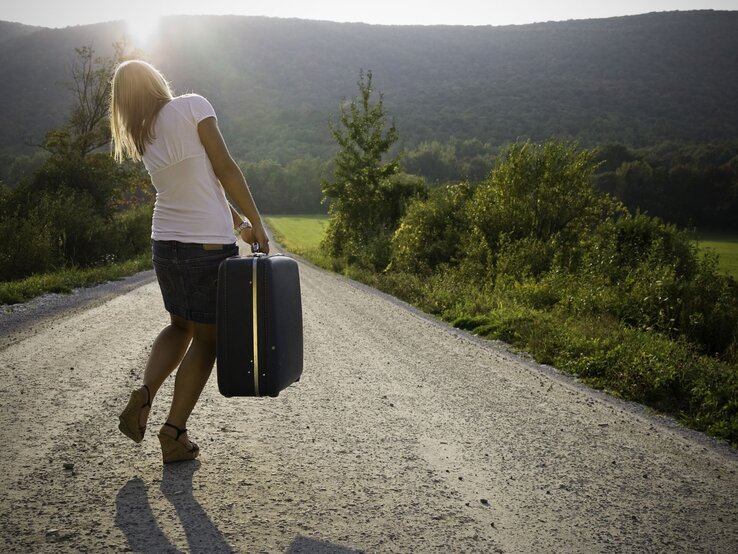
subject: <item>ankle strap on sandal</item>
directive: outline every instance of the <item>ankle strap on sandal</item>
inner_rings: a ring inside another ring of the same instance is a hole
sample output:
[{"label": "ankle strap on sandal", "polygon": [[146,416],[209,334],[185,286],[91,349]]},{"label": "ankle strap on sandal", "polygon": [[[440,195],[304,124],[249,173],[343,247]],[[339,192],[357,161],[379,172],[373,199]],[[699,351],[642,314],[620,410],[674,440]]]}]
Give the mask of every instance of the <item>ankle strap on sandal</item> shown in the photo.
[{"label": "ankle strap on sandal", "polygon": [[180,429],[180,428],[168,422],[166,422],[162,425],[170,427],[176,430],[177,434],[175,440],[178,440],[181,435],[187,432],[187,429],[185,428]]},{"label": "ankle strap on sandal", "polygon": [[151,395],[149,387],[145,384],[144,383],[142,387],[146,389],[147,393],[147,402],[141,406],[143,407],[150,407],[151,405]]}]

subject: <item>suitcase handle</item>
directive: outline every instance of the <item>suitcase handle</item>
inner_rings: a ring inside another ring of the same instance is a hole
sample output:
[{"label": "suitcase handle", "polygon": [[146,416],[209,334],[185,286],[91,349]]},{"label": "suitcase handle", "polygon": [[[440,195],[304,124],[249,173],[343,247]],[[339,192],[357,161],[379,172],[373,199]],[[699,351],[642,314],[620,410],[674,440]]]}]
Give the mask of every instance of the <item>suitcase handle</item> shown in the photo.
[{"label": "suitcase handle", "polygon": [[251,244],[251,249],[252,253],[256,253],[260,252],[260,244],[257,242],[255,242]]}]

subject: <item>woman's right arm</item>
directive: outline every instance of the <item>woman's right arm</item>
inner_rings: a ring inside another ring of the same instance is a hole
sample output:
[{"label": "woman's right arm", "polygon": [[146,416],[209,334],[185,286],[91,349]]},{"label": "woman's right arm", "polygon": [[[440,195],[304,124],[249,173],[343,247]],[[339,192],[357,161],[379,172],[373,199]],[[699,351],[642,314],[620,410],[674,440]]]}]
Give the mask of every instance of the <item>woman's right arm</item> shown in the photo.
[{"label": "woman's right arm", "polygon": [[245,216],[249,219],[253,226],[252,235],[254,241],[259,243],[261,252],[269,253],[269,241],[261,219],[244,176],[240,169],[230,154],[214,117],[209,117],[198,123],[198,133],[216,175],[228,195]]}]

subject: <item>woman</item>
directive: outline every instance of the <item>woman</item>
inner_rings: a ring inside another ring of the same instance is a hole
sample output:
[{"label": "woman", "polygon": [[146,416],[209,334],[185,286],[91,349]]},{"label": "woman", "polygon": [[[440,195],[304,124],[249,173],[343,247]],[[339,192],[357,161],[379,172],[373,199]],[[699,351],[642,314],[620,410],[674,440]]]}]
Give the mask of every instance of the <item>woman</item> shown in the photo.
[{"label": "woman", "polygon": [[[154,341],[140,388],[133,391],[127,406],[121,415],[119,430],[136,442],[141,442],[144,436],[151,404],[164,380],[178,367],[169,415],[158,433],[164,463],[193,459],[200,453],[197,445],[188,439],[186,423],[210,375],[215,359],[215,318],[217,271],[221,261],[238,253],[233,229],[248,243],[258,243],[262,252],[268,252],[268,239],[244,176],[230,155],[218,127],[215,113],[209,102],[200,95],[190,94],[174,97],[168,83],[158,70],[146,62],[135,60],[122,63],[116,69],[112,83],[110,115],[114,157],[119,163],[127,158],[142,160],[157,191],[152,224],[152,249],[154,266],[166,309],[172,321]],[[225,191],[246,219],[227,202]]]}]

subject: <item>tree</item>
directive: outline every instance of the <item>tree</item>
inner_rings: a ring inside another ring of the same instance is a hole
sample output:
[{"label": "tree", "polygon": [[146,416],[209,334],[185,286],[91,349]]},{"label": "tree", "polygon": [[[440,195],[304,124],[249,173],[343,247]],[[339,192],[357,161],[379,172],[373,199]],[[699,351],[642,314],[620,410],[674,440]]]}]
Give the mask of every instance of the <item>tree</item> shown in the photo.
[{"label": "tree", "polygon": [[109,144],[111,139],[108,121],[108,110],[111,88],[111,79],[116,66],[124,59],[124,44],[116,41],[113,45],[113,55],[108,57],[95,56],[95,50],[90,46],[75,48],[76,56],[72,63],[70,70],[72,80],[65,85],[73,93],[74,103],[67,124],[61,128],[48,130],[41,147],[53,154],[85,156]]},{"label": "tree", "polygon": [[126,197],[148,197],[144,192],[148,180],[143,178],[139,166],[132,164],[117,164],[103,147],[109,144],[111,137],[108,119],[108,110],[112,76],[116,66],[124,59],[124,43],[113,43],[113,55],[105,57],[96,56],[92,47],[86,46],[75,49],[76,56],[70,69],[71,80],[66,86],[72,91],[74,100],[67,122],[63,127],[51,129],[47,132],[41,147],[50,154],[28,183],[31,197],[44,191],[54,193],[74,191],[91,197],[97,212],[108,218],[118,208],[127,204]]},{"label": "tree", "polygon": [[331,124],[331,134],[340,147],[335,160],[334,179],[321,181],[324,200],[329,202],[330,221],[323,244],[331,256],[377,269],[385,267],[389,261],[389,246],[392,234],[410,197],[423,193],[425,187],[423,181],[390,178],[400,172],[397,157],[384,162],[383,158],[399,137],[393,121],[385,132],[386,119],[381,92],[377,103],[372,103],[372,73],[361,71],[358,83],[359,96],[342,103],[338,126]]},{"label": "tree", "polygon": [[403,166],[410,173],[424,176],[430,183],[446,183],[461,179],[455,152],[450,144],[443,145],[437,141],[423,143],[416,149],[407,153],[403,160]]},{"label": "tree", "polygon": [[[30,178],[24,179],[0,207],[3,236],[8,238],[0,249],[0,261],[3,265],[0,279],[13,279],[53,267],[68,265],[92,265],[107,259],[138,254],[141,244],[147,244],[146,229],[139,224],[148,215],[141,209],[121,217],[120,212],[145,198],[149,185],[139,166],[132,164],[117,164],[107,150],[100,150],[111,140],[107,119],[111,76],[116,65],[122,58],[122,47],[116,44],[114,57],[96,57],[91,47],[76,48],[77,56],[72,66],[70,88],[74,93],[74,102],[66,126],[47,131],[42,147],[49,154]],[[32,255],[19,255],[17,244],[31,245]]]}]

